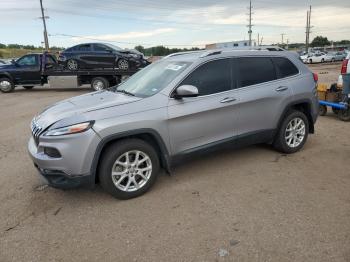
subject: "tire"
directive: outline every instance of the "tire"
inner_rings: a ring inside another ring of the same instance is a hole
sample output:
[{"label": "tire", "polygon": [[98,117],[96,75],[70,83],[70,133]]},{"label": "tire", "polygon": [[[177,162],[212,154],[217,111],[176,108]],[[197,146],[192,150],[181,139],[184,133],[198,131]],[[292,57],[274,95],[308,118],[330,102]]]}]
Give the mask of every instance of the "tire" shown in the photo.
[{"label": "tire", "polygon": [[25,90],[29,90],[33,89],[34,86],[23,86],[23,88],[27,89]]},{"label": "tire", "polygon": [[350,107],[346,108],[348,109],[343,110],[339,110],[339,113],[337,114],[339,119],[345,122],[349,122],[350,120]]},{"label": "tire", "polygon": [[325,116],[327,113],[327,107],[323,105],[320,105],[319,108],[319,115],[321,116]]},{"label": "tire", "polygon": [[321,59],[321,63],[324,63],[326,61],[323,59]]},{"label": "tire", "polygon": [[126,71],[129,70],[129,62],[125,59],[119,59],[117,63],[119,69],[122,70]]},{"label": "tire", "polygon": [[[157,178],[160,169],[159,158],[154,148],[143,140],[137,139],[125,139],[108,146],[102,155],[99,167],[99,178],[102,188],[117,199],[125,200],[141,196],[149,190],[155,182]],[[140,162],[148,157],[146,161],[144,161],[138,165],[135,165],[136,152],[139,152],[139,160]],[[129,163],[126,158],[126,154],[129,154]],[[138,172],[145,172],[141,176]],[[144,169],[144,171],[140,171],[140,167]],[[114,177],[112,173],[113,169],[115,173]],[[147,170],[146,167],[151,168],[151,170]],[[138,190],[136,184],[140,185]]]},{"label": "tire", "polygon": [[313,63],[311,58],[310,60],[309,58],[309,64],[312,64]]},{"label": "tire", "polygon": [[337,115],[338,115],[338,114],[340,110],[336,108],[332,108],[333,113]]},{"label": "tire", "polygon": [[79,69],[79,65],[77,60],[73,59],[68,59],[66,63],[66,68],[71,71],[77,71]]},{"label": "tire", "polygon": [[107,79],[102,77],[96,77],[92,79],[91,84],[91,88],[96,91],[100,91],[108,88],[109,87],[109,83]]},{"label": "tire", "polygon": [[[297,152],[302,148],[307,140],[309,131],[309,123],[308,119],[303,112],[294,110],[290,110],[286,115],[281,124],[277,134],[275,138],[274,145],[275,149],[283,153],[290,154]],[[303,123],[304,127],[299,127],[303,129],[301,129],[299,134],[297,133],[293,134],[294,130],[288,132],[290,133],[287,136],[287,128],[289,129],[293,126],[297,128],[299,123]],[[303,139],[301,141],[295,140],[298,136]],[[291,135],[293,136],[289,139],[286,137]],[[290,144],[295,144],[293,145]]]},{"label": "tire", "polygon": [[9,93],[13,91],[15,87],[14,83],[11,79],[7,78],[0,78],[0,88],[1,92],[5,93]]}]

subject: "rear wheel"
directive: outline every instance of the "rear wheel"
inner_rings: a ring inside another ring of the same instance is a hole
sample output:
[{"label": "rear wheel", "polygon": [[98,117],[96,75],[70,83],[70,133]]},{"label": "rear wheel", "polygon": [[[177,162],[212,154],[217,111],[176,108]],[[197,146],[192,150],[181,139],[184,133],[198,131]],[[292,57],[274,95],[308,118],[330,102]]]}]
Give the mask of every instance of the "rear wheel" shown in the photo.
[{"label": "rear wheel", "polygon": [[11,79],[7,78],[0,78],[0,88],[1,92],[5,93],[9,93],[13,91],[15,87],[13,81]]},{"label": "rear wheel", "polygon": [[338,114],[337,114],[339,119],[346,122],[350,121],[350,107],[349,107],[346,109],[339,110]]},{"label": "rear wheel", "polygon": [[67,59],[66,68],[67,66],[68,70],[73,71],[75,71],[79,69],[79,66],[77,61],[73,59],[69,59],[68,61]]},{"label": "rear wheel", "polygon": [[327,107],[323,105],[320,105],[319,108],[319,115],[321,116],[325,116],[327,113]]},{"label": "rear wheel", "polygon": [[309,129],[309,123],[307,118],[304,113],[299,111],[293,110],[288,112],[286,116],[281,125],[274,142],[274,146],[278,151],[289,154],[294,153],[300,150],[304,145],[308,137]]},{"label": "rear wheel", "polygon": [[309,59],[309,63],[312,64],[313,63],[312,59]]},{"label": "rear wheel", "polygon": [[321,62],[322,63],[326,62],[325,61],[322,57]]},{"label": "rear wheel", "polygon": [[160,168],[158,155],[153,147],[144,141],[139,139],[125,139],[111,145],[106,149],[101,159],[99,170],[99,177],[102,188],[118,199],[128,199],[140,196],[148,191],[152,186],[156,180]]},{"label": "rear wheel", "polygon": [[93,78],[91,82],[91,86],[93,90],[98,91],[106,89],[109,87],[109,83],[107,79],[102,77],[95,77],[97,78]]}]

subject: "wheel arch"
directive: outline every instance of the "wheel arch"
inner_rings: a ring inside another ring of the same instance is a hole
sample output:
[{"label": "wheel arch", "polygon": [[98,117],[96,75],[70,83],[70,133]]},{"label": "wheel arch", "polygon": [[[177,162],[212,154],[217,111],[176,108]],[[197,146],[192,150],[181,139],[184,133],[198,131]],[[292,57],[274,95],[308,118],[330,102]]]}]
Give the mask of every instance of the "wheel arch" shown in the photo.
[{"label": "wheel arch", "polygon": [[101,140],[95,152],[93,160],[91,167],[91,174],[94,178],[96,183],[98,183],[98,168],[100,163],[101,157],[108,146],[116,142],[124,139],[137,138],[142,140],[150,144],[154,147],[158,154],[161,166],[169,173],[171,168],[170,159],[169,153],[165,144],[158,132],[152,129],[139,129],[137,130],[129,131],[111,135],[106,137]]},{"label": "wheel arch", "polygon": [[9,78],[15,85],[14,77],[13,79],[12,75],[7,72],[1,72],[0,74],[0,78]]},{"label": "wheel arch", "polygon": [[312,108],[311,104],[312,104],[310,100],[306,99],[307,100],[301,100],[293,102],[287,105],[280,117],[278,124],[277,131],[281,127],[283,120],[287,114],[290,110],[295,110],[303,112],[305,114],[309,121],[309,133],[313,134],[315,130],[314,129],[314,123],[313,118],[311,112]]}]

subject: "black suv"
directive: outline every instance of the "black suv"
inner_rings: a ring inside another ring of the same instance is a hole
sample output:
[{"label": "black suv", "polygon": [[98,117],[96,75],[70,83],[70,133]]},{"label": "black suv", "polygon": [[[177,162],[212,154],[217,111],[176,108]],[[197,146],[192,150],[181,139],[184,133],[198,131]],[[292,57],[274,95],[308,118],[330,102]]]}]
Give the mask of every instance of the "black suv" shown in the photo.
[{"label": "black suv", "polygon": [[149,63],[146,59],[145,61],[143,54],[135,50],[123,49],[114,45],[110,44],[102,43],[85,43],[67,49],[60,53],[58,60],[60,64],[63,64],[68,70],[75,71],[81,69],[111,68],[117,68],[123,70],[132,70],[140,68],[147,66]]}]

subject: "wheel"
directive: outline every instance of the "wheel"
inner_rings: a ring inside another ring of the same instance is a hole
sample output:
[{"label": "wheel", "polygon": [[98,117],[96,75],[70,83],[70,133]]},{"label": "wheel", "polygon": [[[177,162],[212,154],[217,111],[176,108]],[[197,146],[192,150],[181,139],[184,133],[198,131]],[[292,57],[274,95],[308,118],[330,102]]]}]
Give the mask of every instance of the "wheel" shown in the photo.
[{"label": "wheel", "polygon": [[108,80],[102,77],[95,77],[97,78],[93,78],[91,82],[91,86],[93,90],[98,91],[105,89],[109,87],[109,83]]},{"label": "wheel", "polygon": [[34,86],[24,86],[22,87],[28,90],[32,89]]},{"label": "wheel", "polygon": [[326,61],[323,59],[321,59],[321,63],[324,63]]},{"label": "wheel", "polygon": [[117,64],[119,69],[124,70],[128,70],[129,68],[129,62],[127,60],[123,59],[119,59]]},{"label": "wheel", "polygon": [[139,139],[125,139],[110,145],[104,152],[99,167],[99,177],[102,188],[116,198],[121,199],[130,199],[140,196],[149,190],[156,180],[160,168],[158,155],[153,147],[144,141]]},{"label": "wheel", "polygon": [[79,69],[79,66],[77,61],[73,59],[69,59],[68,61],[67,59],[66,66],[69,69],[67,70],[74,71],[75,71]]},{"label": "wheel", "polygon": [[309,122],[307,118],[304,113],[299,111],[293,110],[287,113],[281,125],[277,134],[273,145],[280,152],[289,154],[294,153],[300,150],[304,145],[307,139],[309,131]]},{"label": "wheel", "polygon": [[350,121],[350,107],[349,107],[346,109],[339,110],[338,117],[341,120],[346,122]]},{"label": "wheel", "polygon": [[11,79],[7,78],[0,78],[0,90],[4,93],[9,93],[13,91],[15,87],[13,81]]},{"label": "wheel", "polygon": [[312,64],[312,59],[309,59],[309,63]]},{"label": "wheel", "polygon": [[333,113],[337,115],[338,115],[338,114],[340,110],[336,108],[332,108]]},{"label": "wheel", "polygon": [[319,108],[319,115],[321,116],[325,116],[327,113],[327,107],[323,105],[320,105]]}]

